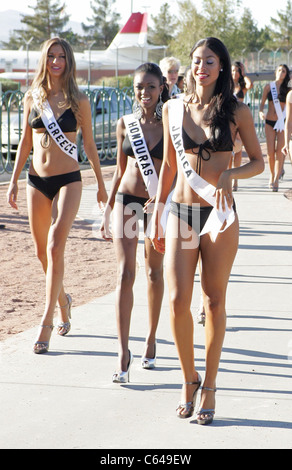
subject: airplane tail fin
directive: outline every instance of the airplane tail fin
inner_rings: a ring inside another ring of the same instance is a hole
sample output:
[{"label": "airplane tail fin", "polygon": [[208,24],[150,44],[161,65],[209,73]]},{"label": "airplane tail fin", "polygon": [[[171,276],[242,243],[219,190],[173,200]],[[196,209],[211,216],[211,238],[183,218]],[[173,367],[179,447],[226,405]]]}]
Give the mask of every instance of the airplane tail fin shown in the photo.
[{"label": "airplane tail fin", "polygon": [[141,13],[132,13],[130,17],[127,22],[114,38],[108,49],[117,49],[136,47],[138,46],[143,47],[147,44],[147,13]]}]

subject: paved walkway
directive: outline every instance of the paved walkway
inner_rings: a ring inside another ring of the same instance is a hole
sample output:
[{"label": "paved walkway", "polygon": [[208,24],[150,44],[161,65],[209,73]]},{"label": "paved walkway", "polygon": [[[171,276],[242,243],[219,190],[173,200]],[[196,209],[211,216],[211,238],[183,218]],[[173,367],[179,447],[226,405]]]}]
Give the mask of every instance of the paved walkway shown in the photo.
[{"label": "paved walkway", "polygon": [[[49,355],[36,356],[30,351],[37,329],[31,329],[1,343],[0,382],[0,448],[102,449],[177,449],[177,455],[185,449],[230,448],[291,448],[292,436],[292,371],[292,310],[291,305],[292,283],[292,202],[283,196],[284,191],[292,187],[292,166],[286,162],[286,174],[278,194],[267,189],[268,172],[250,180],[240,181],[239,190],[235,195],[241,225],[239,249],[231,275],[227,300],[228,324],[217,383],[216,418],[212,426],[203,427],[196,424],[194,419],[178,420],[175,411],[180,394],[182,380],[179,363],[169,324],[167,291],[165,295],[158,332],[157,367],[152,371],[142,370],[140,363],[147,327],[147,311],[143,257],[143,243],[139,247],[140,266],[135,285],[135,301],[130,334],[130,347],[134,356],[130,383],[123,386],[112,384],[111,377],[117,361],[117,342],[114,305],[115,292],[73,309],[72,330],[68,337],[62,338],[53,333]],[[204,327],[195,325],[195,353],[198,370],[204,377]],[[93,220],[91,196],[95,192],[90,188],[84,188],[79,216]],[[194,317],[199,301],[199,283],[196,277],[193,301]]]}]

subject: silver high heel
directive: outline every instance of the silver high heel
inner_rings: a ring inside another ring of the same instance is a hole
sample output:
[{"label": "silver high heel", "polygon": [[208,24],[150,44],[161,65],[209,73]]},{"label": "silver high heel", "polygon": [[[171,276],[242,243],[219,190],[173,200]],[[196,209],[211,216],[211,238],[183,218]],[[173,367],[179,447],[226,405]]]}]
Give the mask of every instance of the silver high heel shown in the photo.
[{"label": "silver high heel", "polygon": [[[70,321],[67,322],[60,322],[57,326],[57,334],[63,336],[64,336],[69,333],[70,329],[71,329],[71,325]],[[70,295],[68,294],[66,294],[67,299],[68,301],[66,305],[65,305],[58,308],[64,308],[68,306],[68,319],[70,320],[71,318],[71,313],[72,299]],[[64,331],[61,333],[62,329]]]},{"label": "silver high heel", "polygon": [[177,412],[177,416],[182,419],[184,419],[188,418],[192,416],[194,412],[196,401],[198,391],[201,385],[201,378],[199,374],[198,375],[198,380],[195,382],[185,382],[185,385],[197,385],[197,387],[194,392],[192,401],[184,403],[180,402],[176,410]]},{"label": "silver high heel", "polygon": [[112,377],[112,382],[117,383],[126,383],[130,381],[130,368],[133,361],[133,356],[130,350],[129,351],[129,360],[127,368],[127,371],[124,372],[124,371],[115,372]]},{"label": "silver high heel", "polygon": [[[43,354],[48,352],[49,346],[49,341],[36,341],[34,344],[33,348],[33,352],[36,354]],[[40,325],[40,328],[50,328],[51,330],[52,331],[54,327],[53,325],[48,325],[50,326],[44,325]]]},{"label": "silver high heel", "polygon": [[141,365],[143,369],[151,369],[155,368],[156,364],[156,343],[155,341],[154,350],[154,358],[148,358],[145,356],[144,355],[141,359]]},{"label": "silver high heel", "polygon": [[[204,409],[202,408],[197,412],[197,423],[200,425],[207,425],[212,423],[214,418],[215,413],[215,409]],[[202,387],[202,390],[211,391],[215,393],[217,390],[216,388]],[[202,415],[206,416],[203,418],[198,418],[198,417]]]}]

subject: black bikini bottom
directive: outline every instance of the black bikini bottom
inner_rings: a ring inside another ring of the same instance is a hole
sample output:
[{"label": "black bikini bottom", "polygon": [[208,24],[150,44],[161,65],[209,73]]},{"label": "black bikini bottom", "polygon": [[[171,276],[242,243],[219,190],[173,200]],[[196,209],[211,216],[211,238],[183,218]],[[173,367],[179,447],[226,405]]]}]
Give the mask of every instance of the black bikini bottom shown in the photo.
[{"label": "black bikini bottom", "polygon": [[265,122],[265,123],[273,128],[274,128],[275,125],[277,121],[270,120],[266,119]]},{"label": "black bikini bottom", "polygon": [[[180,219],[184,220],[189,226],[191,228],[198,234],[202,231],[213,208],[212,206],[201,206],[197,204],[190,206],[186,204],[171,201],[170,208],[170,213],[174,214]],[[234,200],[233,207],[234,212],[236,212],[236,206]]]},{"label": "black bikini bottom", "polygon": [[81,181],[81,174],[80,170],[72,172],[53,176],[45,177],[41,177],[34,175],[28,174],[28,179],[27,184],[28,184],[36,189],[46,196],[48,199],[53,200],[57,193],[59,192],[60,188],[74,182]]},{"label": "black bikini bottom", "polygon": [[137,196],[124,193],[120,192],[117,192],[116,196],[115,201],[121,203],[125,206],[130,208],[133,213],[140,219],[144,221],[145,223],[148,221],[146,217],[152,215],[144,213],[143,208],[145,204],[148,200],[150,198],[137,197]]}]

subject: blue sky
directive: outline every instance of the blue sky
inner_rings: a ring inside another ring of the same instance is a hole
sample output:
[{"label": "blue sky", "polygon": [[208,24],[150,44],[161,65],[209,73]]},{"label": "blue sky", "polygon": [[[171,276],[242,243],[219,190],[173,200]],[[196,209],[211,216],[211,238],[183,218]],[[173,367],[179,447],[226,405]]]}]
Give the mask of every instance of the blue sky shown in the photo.
[{"label": "blue sky", "polygon": [[[246,7],[250,9],[254,18],[257,22],[260,28],[270,23],[270,17],[277,17],[277,11],[286,10],[287,0],[278,0],[274,2],[268,2],[265,0],[242,0],[242,8]],[[126,22],[131,12],[131,8],[133,5],[133,11],[146,11],[151,15],[157,15],[162,4],[166,3],[166,0],[116,0],[116,10],[121,14],[123,22]],[[71,20],[75,21],[86,22],[86,18],[91,14],[90,0],[75,1],[69,0],[64,0],[66,4],[66,12],[71,15]],[[36,5],[36,0],[9,0],[8,8],[6,2],[0,2],[0,12],[9,9],[31,14],[32,10],[27,5],[34,6]],[[167,0],[174,14],[178,13],[177,0]],[[201,0],[192,0],[200,11]]]}]

